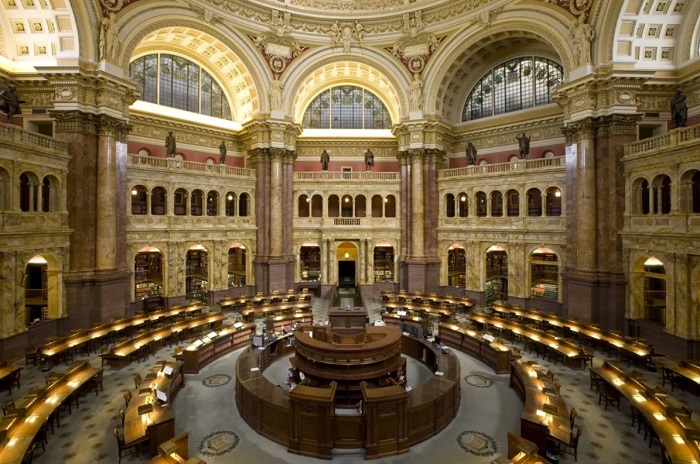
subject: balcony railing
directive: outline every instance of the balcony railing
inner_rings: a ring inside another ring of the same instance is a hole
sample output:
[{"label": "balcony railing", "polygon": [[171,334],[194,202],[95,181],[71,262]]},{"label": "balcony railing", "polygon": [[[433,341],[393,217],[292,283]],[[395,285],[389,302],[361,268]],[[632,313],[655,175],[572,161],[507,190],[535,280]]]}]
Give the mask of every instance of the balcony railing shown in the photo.
[{"label": "balcony railing", "polygon": [[624,147],[625,156],[627,156],[667,148],[686,145],[700,142],[700,125],[690,127],[675,129],[668,133],[638,141],[634,143],[629,144]]},{"label": "balcony railing", "polygon": [[297,181],[305,180],[318,181],[328,180],[335,181],[363,181],[367,180],[386,181],[400,181],[400,173],[396,172],[374,172],[370,171],[358,172],[338,172],[322,171],[310,172],[298,171],[294,173],[294,180]]},{"label": "balcony railing", "polygon": [[230,176],[236,176],[253,178],[255,171],[252,169],[235,167],[223,165],[180,160],[173,158],[163,158],[147,156],[143,156],[136,154],[129,154],[129,164],[133,166],[172,170],[177,171],[181,170]]},{"label": "balcony railing", "polygon": [[334,225],[337,226],[360,226],[361,224],[361,219],[359,218],[334,218]]},{"label": "balcony railing", "polygon": [[529,160],[520,160],[513,162],[483,165],[441,170],[438,173],[438,178],[443,179],[459,177],[477,176],[487,174],[497,174],[538,170],[545,170],[553,168],[560,168],[565,166],[565,161],[564,157],[555,157],[553,158],[545,158]]},{"label": "balcony railing", "polygon": [[15,143],[21,143],[63,152],[67,151],[67,143],[65,142],[59,141],[51,137],[28,131],[12,124],[0,124],[0,140],[3,139]]}]

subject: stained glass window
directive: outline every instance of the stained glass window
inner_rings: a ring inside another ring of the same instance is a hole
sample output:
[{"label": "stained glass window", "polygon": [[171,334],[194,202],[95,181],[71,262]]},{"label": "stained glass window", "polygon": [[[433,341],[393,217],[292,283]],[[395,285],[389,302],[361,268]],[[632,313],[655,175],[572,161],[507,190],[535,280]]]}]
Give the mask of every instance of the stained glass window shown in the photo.
[{"label": "stained glass window", "polygon": [[138,58],[130,63],[130,76],[140,87],[142,101],[158,104],[165,106],[228,120],[232,119],[230,106],[222,89],[212,76],[196,64],[184,58],[178,56],[165,54],[153,54]]},{"label": "stained glass window", "polygon": [[338,129],[386,129],[391,127],[391,121],[389,113],[386,107],[379,98],[369,91],[359,87],[346,85],[326,89],[313,99],[305,111],[302,122],[303,128]]},{"label": "stained glass window", "polygon": [[546,58],[530,56],[512,59],[498,65],[485,74],[476,84],[468,97],[462,113],[462,122],[552,103],[551,92],[563,79],[563,68],[558,64]]}]

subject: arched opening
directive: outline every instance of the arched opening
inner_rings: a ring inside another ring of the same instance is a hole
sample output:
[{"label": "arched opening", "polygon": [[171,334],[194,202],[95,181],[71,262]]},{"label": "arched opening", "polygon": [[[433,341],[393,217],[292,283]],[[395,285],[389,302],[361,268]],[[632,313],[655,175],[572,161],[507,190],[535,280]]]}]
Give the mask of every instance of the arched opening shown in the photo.
[{"label": "arched opening", "polygon": [[239,216],[241,217],[245,217],[249,216],[250,212],[249,211],[249,207],[250,199],[249,194],[244,192],[240,194],[239,201]]},{"label": "arched opening", "polygon": [[559,260],[557,255],[552,249],[541,247],[534,250],[530,256],[530,276],[531,296],[547,298],[558,301],[560,284],[559,283]]},{"label": "arched opening", "polygon": [[519,192],[513,189],[506,192],[507,212],[508,217],[519,217]]},{"label": "arched opening", "polygon": [[666,175],[662,175],[655,179],[652,185],[653,209],[654,214],[669,214],[671,209],[671,182],[670,177]]},{"label": "arched opening", "polygon": [[485,192],[476,192],[476,209],[477,217],[486,217],[488,208],[487,205],[487,198]]},{"label": "arched opening", "polygon": [[542,203],[541,192],[538,188],[533,188],[527,191],[528,211],[528,216],[533,217],[538,217],[542,216]]},{"label": "arched opening", "polygon": [[29,260],[25,268],[25,276],[24,280],[25,294],[25,301],[26,325],[28,326],[49,318],[48,303],[48,290],[49,286],[48,267],[48,261],[42,256],[38,255]]},{"label": "arched opening", "polygon": [[495,191],[491,193],[491,217],[501,217],[503,214],[503,197],[501,191]]},{"label": "arched opening", "polygon": [[508,292],[508,256],[506,252],[502,247],[496,246],[492,246],[486,251],[485,260],[485,295],[487,304],[499,300],[503,301],[507,300]]},{"label": "arched opening", "polygon": [[228,288],[237,287],[246,285],[247,263],[247,251],[245,246],[240,243],[234,243],[232,247],[228,251]]},{"label": "arched opening", "polygon": [[20,175],[20,210],[24,212],[37,211],[38,207],[38,178],[32,173],[25,172]]},{"label": "arched opening", "polygon": [[195,299],[203,302],[208,303],[209,280],[208,253],[207,249],[201,245],[196,245],[187,250],[186,257],[186,297],[191,300]]},{"label": "arched opening", "polygon": [[366,217],[366,199],[364,195],[357,195],[355,198],[355,217]]},{"label": "arched opening", "polygon": [[219,207],[219,195],[217,191],[212,190],[207,193],[207,216],[217,216]]},{"label": "arched opening", "polygon": [[681,180],[681,190],[680,194],[681,206],[683,212],[693,214],[700,213],[700,170],[692,169],[682,174]]},{"label": "arched opening", "polygon": [[371,201],[372,213],[372,217],[378,218],[383,216],[383,198],[379,195],[373,195]]},{"label": "arched opening", "polygon": [[[163,296],[163,254],[159,248],[148,246],[142,248],[136,253],[134,263],[134,300],[137,301],[159,296]],[[144,301],[144,310],[148,310],[147,305]],[[151,307],[150,309],[156,309]]]},{"label": "arched opening", "polygon": [[300,277],[302,281],[311,282],[316,282],[321,281],[321,251],[319,246],[314,243],[302,246],[300,250]]},{"label": "arched opening", "polygon": [[378,242],[374,249],[373,258],[374,278],[374,282],[394,282],[395,273],[394,255],[395,257],[394,248],[388,243]]},{"label": "arched opening", "polygon": [[151,215],[165,215],[167,212],[167,193],[164,187],[154,187],[151,192]]},{"label": "arched opening", "polygon": [[700,213],[700,171],[696,171],[691,178],[691,193],[690,197],[691,201],[690,212],[695,213]]},{"label": "arched opening", "polygon": [[311,213],[312,217],[323,217],[323,200],[322,195],[316,194],[312,196],[311,207]]},{"label": "arched opening", "polygon": [[183,188],[178,188],[174,193],[174,214],[179,216],[183,216],[187,214],[187,206],[188,192]]},{"label": "arched opening", "polygon": [[311,200],[307,195],[303,194],[298,197],[298,217],[303,218],[310,216],[310,204]]},{"label": "arched opening", "polygon": [[561,195],[562,197],[561,190],[557,187],[550,187],[546,192],[546,216],[561,216]]},{"label": "arched opening", "polygon": [[142,185],[137,185],[131,188],[131,211],[132,215],[147,215],[147,188]]},{"label": "arched opening", "polygon": [[449,218],[451,218],[455,217],[456,210],[455,203],[455,198],[453,194],[449,193],[448,193],[445,198],[445,216]]},{"label": "arched opening", "polygon": [[42,192],[41,196],[42,210],[44,212],[55,212],[60,211],[60,198],[59,194],[60,192],[58,179],[53,176],[45,176],[42,182]]},{"label": "arched opening", "polygon": [[392,195],[387,195],[384,199],[384,217],[391,218],[396,217],[396,198]]},{"label": "arched opening", "polygon": [[225,202],[225,213],[227,217],[232,217],[236,215],[236,208],[238,201],[238,197],[236,193],[232,192],[227,192]]},{"label": "arched opening", "polygon": [[4,169],[0,167],[0,211],[6,211],[11,209],[11,179],[9,173]]},{"label": "arched opening", "polygon": [[356,264],[358,257],[358,248],[351,242],[343,242],[337,247],[336,256],[338,264],[338,284],[339,288],[354,288],[356,280]]},{"label": "arched opening", "polygon": [[344,195],[342,199],[341,206],[341,217],[353,217],[353,200],[352,196],[348,195]]},{"label": "arched opening", "polygon": [[466,252],[460,244],[455,243],[448,248],[448,264],[447,268],[448,276],[448,285],[450,286],[464,288],[466,285]]},{"label": "arched opening", "polygon": [[468,197],[466,193],[462,192],[459,195],[459,200],[458,213],[459,217],[464,218],[468,217]]},{"label": "arched opening", "polygon": [[644,263],[644,270],[643,274],[644,284],[644,313],[643,318],[651,322],[664,326],[666,321],[666,273],[664,264],[655,257],[649,257]]},{"label": "arched opening", "polygon": [[339,199],[337,195],[334,194],[329,196],[328,203],[328,217],[339,217],[340,213],[340,203]]},{"label": "arched opening", "polygon": [[203,212],[203,199],[204,195],[202,191],[198,189],[192,191],[190,198],[190,216],[202,216]]}]

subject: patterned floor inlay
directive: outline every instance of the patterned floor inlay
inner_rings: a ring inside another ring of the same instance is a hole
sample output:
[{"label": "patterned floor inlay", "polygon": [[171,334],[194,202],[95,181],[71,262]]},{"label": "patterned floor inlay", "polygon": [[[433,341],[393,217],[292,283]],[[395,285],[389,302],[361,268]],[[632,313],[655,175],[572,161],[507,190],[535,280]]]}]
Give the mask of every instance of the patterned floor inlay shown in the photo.
[{"label": "patterned floor inlay", "polygon": [[457,436],[457,441],[460,447],[471,454],[478,456],[490,456],[496,454],[498,451],[498,443],[493,438],[486,434],[478,431],[464,431]]},{"label": "patterned floor inlay", "polygon": [[493,385],[493,381],[489,378],[482,375],[474,374],[473,375],[469,375],[465,377],[465,381],[466,381],[468,385],[473,386],[479,388],[488,388]]},{"label": "patterned floor inlay", "polygon": [[197,449],[200,454],[207,456],[220,456],[231,451],[238,446],[240,439],[238,435],[235,432],[227,430],[223,430],[214,432],[204,437],[197,445]]},{"label": "patterned floor inlay", "polygon": [[222,386],[228,384],[232,380],[231,376],[224,374],[216,374],[206,378],[202,380],[202,384],[206,387],[214,388]]}]

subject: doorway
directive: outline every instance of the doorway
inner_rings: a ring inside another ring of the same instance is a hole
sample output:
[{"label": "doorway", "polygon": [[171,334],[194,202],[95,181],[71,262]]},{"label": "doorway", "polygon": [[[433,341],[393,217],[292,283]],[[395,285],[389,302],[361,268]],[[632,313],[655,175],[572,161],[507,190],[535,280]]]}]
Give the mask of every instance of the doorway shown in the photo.
[{"label": "doorway", "polygon": [[340,288],[349,287],[355,288],[355,261],[338,261],[338,270],[339,286]]}]

